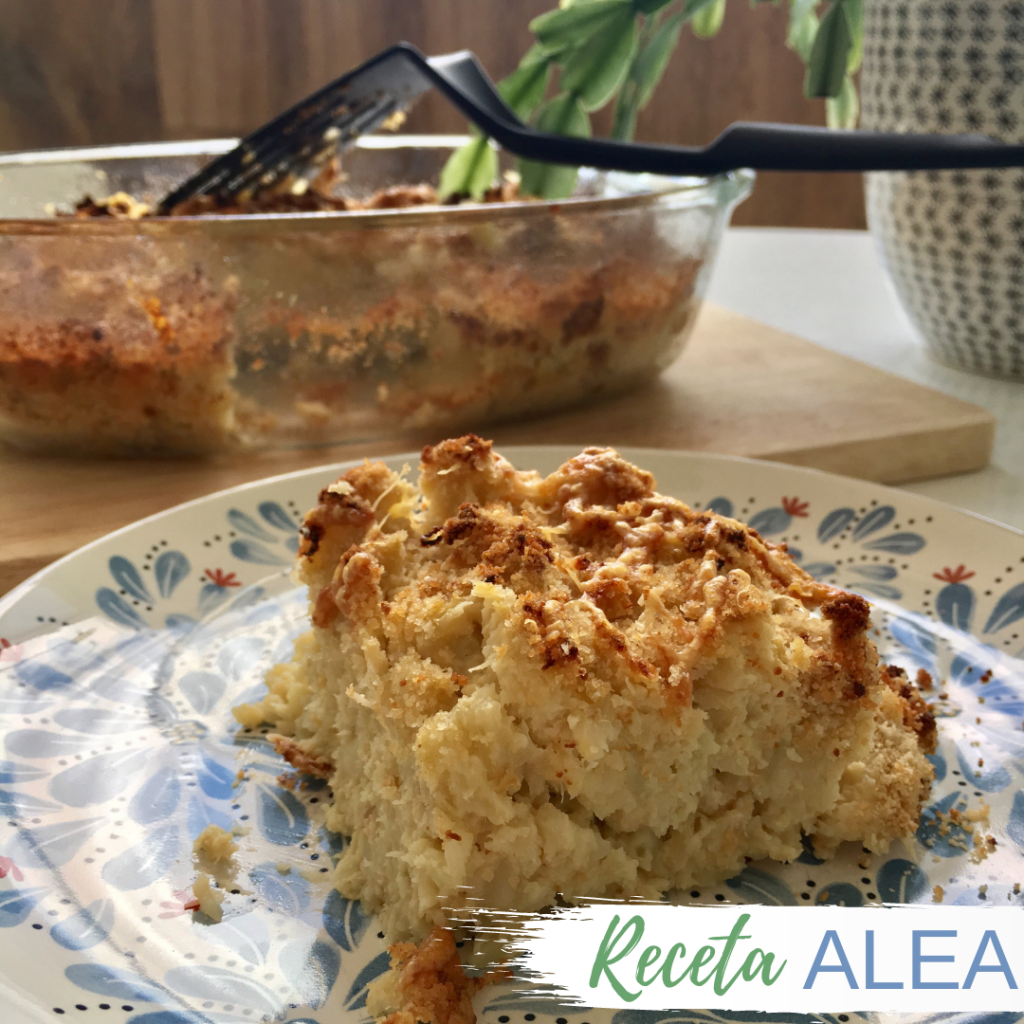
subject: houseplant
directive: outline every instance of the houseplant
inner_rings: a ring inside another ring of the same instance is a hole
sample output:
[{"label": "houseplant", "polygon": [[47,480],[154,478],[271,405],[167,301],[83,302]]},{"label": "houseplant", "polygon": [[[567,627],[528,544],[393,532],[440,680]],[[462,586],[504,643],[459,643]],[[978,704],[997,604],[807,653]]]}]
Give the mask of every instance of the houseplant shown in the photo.
[{"label": "houseplant", "polygon": [[[685,24],[699,37],[712,37],[722,25],[726,0],[562,0],[561,5],[529,23],[536,40],[515,71],[498,84],[501,93],[518,116],[550,132],[589,136],[591,114],[614,102],[612,137],[627,140],[633,137],[638,114],[650,99],[666,69]],[[862,0],[830,0],[822,14],[820,0],[790,0],[790,17],[786,43],[807,63],[804,90],[808,97],[825,97],[828,121],[831,126],[852,127],[858,118],[857,92],[852,77],[861,62]],[[442,195],[465,194],[479,199],[497,175],[496,157],[487,140],[479,136],[452,156],[441,178]],[[576,177],[575,169],[520,160],[521,191],[546,198],[561,198],[572,193]],[[753,6],[769,0],[750,0]],[[557,70],[557,87],[551,87]]]}]

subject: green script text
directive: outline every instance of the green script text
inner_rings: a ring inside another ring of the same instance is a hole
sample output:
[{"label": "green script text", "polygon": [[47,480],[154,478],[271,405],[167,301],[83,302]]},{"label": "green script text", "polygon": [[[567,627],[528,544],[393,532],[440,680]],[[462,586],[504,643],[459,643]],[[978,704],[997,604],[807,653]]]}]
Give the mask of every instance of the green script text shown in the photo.
[{"label": "green script text", "polygon": [[688,979],[695,986],[702,986],[712,979],[715,993],[720,996],[726,993],[739,978],[749,982],[758,981],[767,986],[774,984],[787,964],[785,960],[772,975],[775,954],[756,947],[750,950],[742,965],[729,977],[729,962],[738,942],[752,937],[741,933],[751,916],[744,913],[737,920],[729,935],[707,937],[709,942],[723,941],[724,946],[701,945],[688,964],[684,963],[687,953],[683,942],[673,944],[665,955],[658,945],[649,945],[642,949],[633,968],[623,961],[639,947],[646,925],[641,915],[635,915],[621,927],[618,914],[613,917],[601,941],[590,976],[590,988],[597,988],[603,974],[616,993],[627,1002],[640,997],[641,990],[631,990],[622,979],[635,979],[636,984],[644,988],[658,983],[672,989]]}]

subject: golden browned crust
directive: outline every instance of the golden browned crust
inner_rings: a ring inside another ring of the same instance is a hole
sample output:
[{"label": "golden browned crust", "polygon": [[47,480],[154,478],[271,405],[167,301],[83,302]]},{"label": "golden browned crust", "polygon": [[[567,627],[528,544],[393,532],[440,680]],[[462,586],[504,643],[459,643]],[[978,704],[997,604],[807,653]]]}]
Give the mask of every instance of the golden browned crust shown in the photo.
[{"label": "golden browned crust", "polygon": [[[424,448],[421,463],[430,480],[424,523],[436,522],[420,532],[417,544],[434,555],[413,586],[418,595],[467,593],[475,581],[510,587],[518,596],[529,643],[546,670],[579,662],[579,650],[567,628],[568,608],[585,600],[601,613],[594,622],[595,641],[607,656],[622,660],[635,677],[663,687],[672,706],[690,706],[693,691],[686,673],[670,672],[680,649],[690,647],[694,656],[718,643],[723,626],[762,609],[764,593],[774,593],[811,610],[818,608],[829,629],[803,635],[814,653],[811,676],[818,699],[858,701],[879,683],[877,655],[869,637],[871,607],[862,597],[819,583],[793,562],[782,546],[771,544],[744,524],[655,493],[655,478],[604,449],[587,449],[546,480],[530,486],[493,452],[492,443],[472,434]],[[303,523],[300,555],[312,564],[333,569],[314,602],[313,622],[324,628],[339,615],[378,618],[380,566],[359,545],[377,523],[375,508],[395,477],[380,463],[353,468],[324,492]],[[882,677],[904,703],[906,721],[928,751],[934,743],[935,722],[917,689],[904,678]],[[640,630],[635,623],[654,600],[666,612]],[[704,590],[710,582],[715,606],[708,619]],[[479,500],[453,502],[468,493]]]},{"label": "golden browned crust", "polygon": [[[177,204],[166,214],[173,217],[223,215],[245,215],[275,213],[336,212],[366,210],[401,209],[425,205],[435,205],[441,202],[437,189],[430,184],[396,185],[381,189],[364,198],[342,195],[335,191],[341,179],[340,161],[335,160],[328,163],[318,175],[303,189],[290,180],[275,190],[262,192],[250,198],[236,197],[227,200],[211,195],[197,196]],[[154,208],[123,191],[98,200],[86,195],[76,204],[74,215],[78,219],[105,218],[138,220],[158,215]],[[519,198],[518,182],[506,181],[487,190],[481,198],[484,203],[510,202]],[[469,197],[454,194],[444,202],[455,206]]]},{"label": "golden browned crust", "polygon": [[925,753],[934,754],[937,744],[937,723],[932,707],[922,696],[919,689],[923,684],[922,671],[927,678],[928,689],[932,688],[930,677],[923,669],[918,671],[916,686],[910,683],[904,670],[896,666],[882,666],[882,679],[899,698],[901,702],[903,721],[906,728],[917,735],[920,747]]},{"label": "golden browned crust", "polygon": [[74,216],[80,219],[102,217],[136,220],[150,215],[152,211],[149,205],[124,192],[119,192],[97,201],[87,194],[76,204]]},{"label": "golden browned crust", "polygon": [[[305,517],[299,531],[300,539],[299,556],[313,565],[328,567],[333,571],[342,569],[341,561],[345,552],[363,539],[370,527],[377,522],[375,509],[388,492],[396,486],[394,475],[384,464],[367,462],[350,470],[337,481],[320,491],[317,503]],[[334,616],[325,605],[321,615]]]},{"label": "golden browned crust", "polygon": [[863,597],[849,592],[839,592],[821,604],[822,616],[833,623],[833,631],[838,644],[851,644],[864,635],[870,626],[870,605]]},{"label": "golden browned crust", "polygon": [[323,779],[329,779],[333,771],[333,766],[328,762],[312,757],[297,743],[293,739],[277,734],[270,734],[267,738],[273,745],[278,754],[299,772]]},{"label": "golden browned crust", "polygon": [[[650,378],[677,354],[695,311],[695,286],[702,262],[661,239],[651,218],[569,217],[549,210],[542,216],[499,218],[500,223],[441,230],[429,224],[399,232],[354,231],[308,238],[292,272],[282,265],[275,291],[247,275],[237,302],[233,288],[183,273],[182,253],[215,276],[226,266],[214,250],[164,245],[149,226],[137,236],[110,233],[74,249],[66,238],[18,240],[6,272],[0,272],[0,433],[22,448],[185,453],[259,446],[274,438],[286,444],[364,434],[450,430],[512,414],[522,415],[622,390]],[[366,200],[323,198],[318,188],[259,201],[251,212],[332,208],[392,208],[437,200],[427,188],[392,188]],[[81,214],[138,219],[138,206],[114,196],[109,204],[90,204]],[[70,266],[76,253],[96,250],[105,265]],[[344,269],[344,288],[321,269],[334,262]],[[502,186],[489,199],[514,199],[514,188]],[[191,213],[219,212],[200,199]]]},{"label": "golden browned crust", "polygon": [[490,979],[470,979],[465,975],[451,930],[436,927],[418,947],[411,943],[397,943],[389,947],[392,969],[400,974],[398,981],[400,1007],[385,1018],[384,1024],[475,1024],[476,1018],[471,999]]},{"label": "golden browned crust", "polygon": [[463,464],[472,470],[480,472],[489,469],[489,459],[493,450],[493,442],[481,438],[471,433],[459,438],[446,440],[436,445],[425,445],[421,454],[421,464],[439,469],[449,469],[459,464]]},{"label": "golden browned crust", "polygon": [[[125,251],[126,265],[135,264],[135,276],[129,276],[124,267],[71,266],[67,246],[56,248],[65,258],[56,265],[24,267],[0,275],[0,435],[22,447],[85,451],[89,454],[202,453],[233,447],[245,434],[241,404],[233,386],[235,281],[215,287],[199,269],[187,274],[143,266],[151,252],[133,260]],[[122,242],[117,240],[102,254],[107,262]],[[52,243],[44,238],[39,251]],[[132,239],[127,248],[140,248]]]},{"label": "golden browned crust", "polygon": [[125,269],[73,271],[54,267],[48,276],[57,279],[66,299],[75,304],[78,291],[83,306],[99,292],[122,296],[122,300],[100,320],[59,315],[35,316],[25,313],[16,296],[24,283],[15,276],[0,279],[0,373],[7,374],[18,371],[33,388],[65,386],[87,375],[119,373],[145,375],[183,373],[207,365],[223,355],[233,336],[232,316],[236,305],[234,286],[215,288],[201,271],[138,281],[126,289]]},{"label": "golden browned crust", "polygon": [[[793,600],[807,610],[819,608],[828,628],[804,635],[814,654],[813,685],[820,700],[860,700],[879,682],[877,655],[869,638],[870,606],[862,597],[820,583],[797,566],[782,547],[769,543],[745,524],[656,493],[654,477],[606,449],[588,448],[545,480],[527,481],[494,453],[492,443],[472,434],[424,448],[421,459],[429,484],[424,523],[437,523],[420,532],[417,546],[430,553],[410,594],[468,593],[476,581],[509,587],[517,594],[529,643],[546,670],[578,663],[579,651],[566,624],[583,601],[601,612],[594,622],[596,642],[606,655],[623,661],[635,677],[662,688],[673,706],[690,706],[692,692],[687,674],[670,672],[681,649],[690,648],[692,659],[720,642],[721,631],[730,621],[763,611],[765,593]],[[324,628],[340,615],[358,621],[380,617],[379,564],[360,544],[378,522],[374,509],[395,478],[383,464],[367,464],[349,471],[322,494],[302,525],[301,558],[332,570],[314,603],[313,623]],[[643,629],[636,623],[654,601],[665,613],[645,615]],[[907,682],[904,700],[921,699]],[[925,721],[916,705],[907,721]],[[709,618],[706,593],[710,583],[713,605]],[[468,494],[477,500],[455,502]]]},{"label": "golden browned crust", "polygon": [[382,914],[383,928],[394,936],[420,938],[472,898],[495,908],[535,910],[578,895],[653,898],[670,889],[715,884],[759,857],[795,860],[808,836],[822,857],[850,839],[878,852],[915,829],[934,771],[923,754],[934,744],[934,719],[903,673],[883,670],[869,635],[870,608],[864,599],[813,580],[786,552],[743,524],[658,493],[652,476],[609,449],[588,448],[547,476],[516,470],[482,438],[469,434],[424,449],[418,488],[379,463],[355,467],[326,489],[306,518],[298,571],[309,588],[313,630],[297,641],[295,659],[269,673],[267,698],[235,711],[243,725],[271,720],[311,758],[333,768],[328,825],[352,838],[334,874],[339,891]]}]

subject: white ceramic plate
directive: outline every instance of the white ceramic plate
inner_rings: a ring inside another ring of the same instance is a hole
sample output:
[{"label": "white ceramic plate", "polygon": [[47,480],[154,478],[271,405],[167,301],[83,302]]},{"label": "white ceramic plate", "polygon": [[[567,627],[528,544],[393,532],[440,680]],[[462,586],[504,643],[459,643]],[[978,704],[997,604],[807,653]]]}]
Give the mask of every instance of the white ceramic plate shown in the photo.
[{"label": "white ceramic plate", "polygon": [[[345,467],[331,466],[250,484],[172,509],[102,539],[50,567],[0,601],[0,990],[4,1023],[71,1021],[135,1024],[239,1024],[246,1021],[354,1022],[365,1019],[365,986],[386,964],[385,945],[373,921],[329,888],[330,865],[344,841],[320,827],[323,790],[287,791],[275,781],[282,765],[259,734],[237,734],[229,707],[260,692],[265,669],[290,655],[291,640],[305,628],[305,602],[288,577],[299,519],[321,487]],[[795,558],[817,577],[860,592],[874,602],[878,644],[886,656],[912,672],[922,667],[942,682],[937,782],[916,840],[881,857],[867,857],[854,845],[826,864],[806,855],[793,865],[756,864],[716,889],[686,895],[695,902],[858,903],[931,900],[938,885],[947,904],[1024,903],[1014,884],[1024,880],[1024,534],[910,494],[792,467],[674,452],[625,450],[622,454],[655,473],[664,492],[748,521],[771,540],[788,542]],[[198,925],[183,908],[192,879],[191,840],[209,821],[252,829],[241,841],[243,870],[220,925]],[[565,1009],[519,990],[493,989],[478,1004],[486,1021],[627,1024],[746,1021],[750,1015],[688,1010],[675,1013]],[[941,835],[935,810],[991,806],[984,858],[960,829]],[[516,466],[549,471],[574,452],[564,448],[507,449]],[[775,1022],[858,1021],[857,1014],[812,1016],[772,1015]],[[972,1024],[1010,1024],[1024,1015],[970,1016]]]}]

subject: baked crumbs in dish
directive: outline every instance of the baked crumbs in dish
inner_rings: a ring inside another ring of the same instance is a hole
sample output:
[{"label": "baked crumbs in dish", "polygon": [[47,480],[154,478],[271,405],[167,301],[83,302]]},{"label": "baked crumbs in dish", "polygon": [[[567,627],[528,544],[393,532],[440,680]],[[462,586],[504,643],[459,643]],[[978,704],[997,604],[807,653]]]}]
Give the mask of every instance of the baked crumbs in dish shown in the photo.
[{"label": "baked crumbs in dish", "polygon": [[312,629],[296,642],[293,660],[270,670],[266,698],[234,710],[244,727],[273,723],[279,752],[298,768],[331,782],[328,828],[351,837],[333,876],[339,890],[378,914],[388,938],[420,940],[473,898],[490,907],[535,912],[562,899],[660,897],[665,891],[715,883],[736,874],[751,859],[795,860],[806,836],[822,858],[850,839],[878,853],[915,830],[933,778],[934,717],[903,671],[880,664],[869,634],[870,608],[865,599],[818,582],[798,567],[784,550],[740,523],[657,493],[653,477],[608,449],[588,448],[548,476],[517,471],[485,442],[470,434],[423,450],[418,487],[378,462],[352,469],[323,490],[303,525],[297,570],[309,589]]}]

